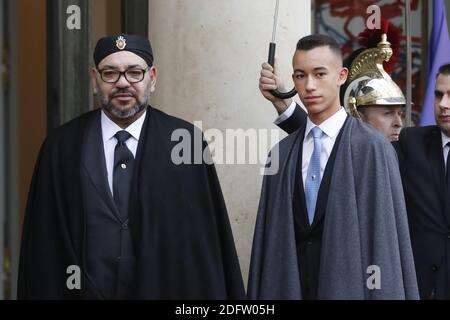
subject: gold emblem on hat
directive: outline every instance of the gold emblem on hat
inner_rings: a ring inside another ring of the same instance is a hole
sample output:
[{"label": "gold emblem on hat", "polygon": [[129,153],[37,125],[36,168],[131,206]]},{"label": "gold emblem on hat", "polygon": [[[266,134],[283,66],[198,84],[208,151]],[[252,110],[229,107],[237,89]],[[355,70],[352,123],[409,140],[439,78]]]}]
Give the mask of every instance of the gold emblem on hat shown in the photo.
[{"label": "gold emblem on hat", "polygon": [[119,50],[123,50],[126,46],[126,41],[124,37],[123,36],[119,36],[116,41],[116,45]]}]

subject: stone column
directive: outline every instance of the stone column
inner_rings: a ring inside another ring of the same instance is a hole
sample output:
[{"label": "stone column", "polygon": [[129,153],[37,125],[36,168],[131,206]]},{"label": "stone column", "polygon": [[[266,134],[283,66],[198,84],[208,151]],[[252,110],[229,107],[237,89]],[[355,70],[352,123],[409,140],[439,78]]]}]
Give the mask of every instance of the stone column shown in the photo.
[{"label": "stone column", "polygon": [[[272,34],[275,0],[256,1],[242,0],[213,1],[209,0],[151,0],[149,4],[149,37],[152,43],[155,56],[155,64],[158,69],[158,80],[155,93],[152,99],[152,105],[172,115],[180,117],[191,122],[202,121],[202,129],[214,133],[221,132],[225,135],[227,129],[239,129],[256,134],[259,144],[266,142],[272,145],[279,140],[270,138],[270,129],[275,137],[281,138],[285,135],[272,123],[277,115],[271,104],[262,97],[258,88],[258,82],[261,63],[267,61],[268,49]],[[228,210],[245,283],[247,279],[253,234],[262,181],[260,170],[265,161],[269,147],[257,150],[263,164],[249,164],[248,156],[245,164],[237,164],[240,154],[233,164],[216,164],[217,169]],[[311,32],[311,1],[283,0],[280,2],[277,34],[277,59],[287,87],[294,86],[291,79],[292,69],[291,62],[297,40]],[[217,163],[226,161],[226,157],[232,150],[255,156],[256,152],[248,147],[244,152],[225,137],[223,153],[223,159],[214,159]],[[220,157],[221,151],[216,149],[216,156]],[[210,131],[211,127],[220,131]]]},{"label": "stone column", "polygon": [[92,109],[91,86],[89,75],[91,52],[89,36],[90,32],[90,3],[86,0],[61,0],[59,1],[47,1],[47,108],[47,129],[50,130]]}]

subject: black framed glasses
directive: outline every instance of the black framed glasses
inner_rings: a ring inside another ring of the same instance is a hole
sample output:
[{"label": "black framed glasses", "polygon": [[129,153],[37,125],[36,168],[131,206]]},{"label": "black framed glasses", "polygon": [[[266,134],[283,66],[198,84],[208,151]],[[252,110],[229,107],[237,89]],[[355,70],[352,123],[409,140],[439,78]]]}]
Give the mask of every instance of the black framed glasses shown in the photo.
[{"label": "black framed glasses", "polygon": [[99,73],[102,80],[107,83],[117,83],[122,75],[124,75],[125,79],[130,83],[136,83],[140,82],[144,79],[145,75],[145,73],[151,68],[147,67],[146,69],[135,68],[124,70],[126,71],[121,72],[117,70],[111,69],[106,69],[98,70]]}]

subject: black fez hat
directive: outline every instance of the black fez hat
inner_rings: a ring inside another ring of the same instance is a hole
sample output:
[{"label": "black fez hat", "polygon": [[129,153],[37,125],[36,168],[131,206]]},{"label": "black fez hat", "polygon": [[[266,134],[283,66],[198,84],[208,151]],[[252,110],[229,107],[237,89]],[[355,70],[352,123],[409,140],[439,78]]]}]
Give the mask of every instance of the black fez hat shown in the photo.
[{"label": "black fez hat", "polygon": [[148,39],[142,36],[121,34],[121,35],[110,36],[102,38],[97,42],[94,52],[94,61],[97,68],[98,64],[106,57],[111,54],[122,51],[128,51],[133,53],[139,56],[145,60],[150,68],[153,64],[153,54],[150,42]]}]

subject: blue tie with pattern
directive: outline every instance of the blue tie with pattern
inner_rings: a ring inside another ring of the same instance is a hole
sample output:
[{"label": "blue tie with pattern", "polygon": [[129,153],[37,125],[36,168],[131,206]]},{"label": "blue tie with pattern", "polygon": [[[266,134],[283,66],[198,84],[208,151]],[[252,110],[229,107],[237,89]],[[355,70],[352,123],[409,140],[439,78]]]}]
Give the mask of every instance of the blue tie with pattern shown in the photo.
[{"label": "blue tie with pattern", "polygon": [[318,127],[314,127],[312,130],[314,141],[314,149],[309,163],[305,185],[305,193],[306,203],[308,214],[308,218],[310,225],[312,224],[314,217],[317,199],[318,194],[320,186],[321,179],[320,172],[320,157],[321,153],[322,145],[321,139],[323,134],[322,130]]}]

